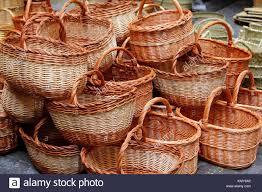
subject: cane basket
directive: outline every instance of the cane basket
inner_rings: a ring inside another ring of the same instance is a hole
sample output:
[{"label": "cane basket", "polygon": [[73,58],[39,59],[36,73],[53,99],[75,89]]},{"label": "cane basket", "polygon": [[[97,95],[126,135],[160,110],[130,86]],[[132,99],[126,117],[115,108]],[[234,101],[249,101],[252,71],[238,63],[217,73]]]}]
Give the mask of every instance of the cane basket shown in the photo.
[{"label": "cane basket", "polygon": [[33,97],[32,96],[22,92],[19,92],[15,90],[6,83],[5,83],[1,97],[2,99],[2,104],[5,111],[5,112],[16,120],[16,122],[23,123],[34,123],[40,119],[43,116],[44,112],[44,98],[38,97],[37,96]]},{"label": "cane basket", "polygon": [[[173,114],[172,108],[167,100],[163,98],[158,97],[149,101],[145,106],[141,114],[138,124],[142,127],[144,135],[144,141],[154,144],[161,145],[167,145],[171,147],[180,149],[184,155],[183,165],[179,173],[182,174],[192,174],[196,173],[198,166],[199,139],[201,134],[201,130],[199,126],[186,119],[178,117]],[[166,106],[162,110],[164,111],[159,113],[158,108],[156,111],[155,108],[159,106],[151,106],[156,103],[162,103]]]},{"label": "cane basket", "polygon": [[143,66],[139,66],[137,62],[132,53],[125,49],[120,47],[115,47],[117,48],[112,48],[105,52],[102,57],[98,60],[94,69],[98,70],[104,58],[109,54],[114,51],[124,51],[130,58],[129,60],[125,59],[124,61],[119,56],[117,62],[114,62],[108,70],[104,74],[106,81],[113,81],[118,84],[129,87],[131,86],[136,87],[136,98],[135,117],[139,116],[145,104],[151,99],[153,95],[152,90],[153,92],[153,85],[152,81],[155,76],[155,72],[151,69]]},{"label": "cane basket", "polygon": [[214,164],[224,167],[235,169],[245,168],[251,165],[255,161],[258,147],[261,139],[261,119],[258,114],[238,106],[231,102],[231,95],[229,90],[226,91],[227,95],[227,102],[222,101],[218,101],[213,104],[212,103],[215,97],[219,95],[226,87],[219,87],[213,91],[207,101],[202,113],[195,113],[201,110],[192,111],[188,109],[182,109],[176,113],[180,116],[186,116],[195,121],[200,125],[202,132],[200,139],[200,150],[199,155],[206,160]]},{"label": "cane basket", "polygon": [[[60,101],[51,101],[48,105],[48,110],[57,128],[61,133],[65,139],[74,144],[85,146],[90,145],[90,146],[105,145],[120,143],[124,140],[127,133],[130,129],[130,126],[133,118],[135,105],[135,88],[107,82],[105,84],[103,76],[99,71],[90,71],[86,75],[75,82],[70,101],[66,100]],[[88,78],[87,86],[82,93],[78,93],[78,86],[87,76]]]},{"label": "cane basket", "polygon": [[106,0],[101,2],[97,2],[99,1],[88,3],[88,7],[90,12],[90,15],[97,17],[110,19],[111,20],[113,24],[117,42],[121,43],[124,40],[129,36],[129,32],[128,27],[129,23],[136,19],[135,8],[135,6],[133,0]]},{"label": "cane basket", "polygon": [[[154,81],[153,80],[155,89],[159,92],[161,96],[168,99],[170,103],[174,105],[183,106],[204,106],[206,101],[212,90],[220,86],[225,85],[225,81],[227,68],[227,62],[221,59],[217,60],[211,58],[203,57],[201,54],[201,50],[197,44],[192,44],[185,47],[182,47],[178,53],[175,57],[175,61],[173,65],[169,65],[164,71],[155,69],[157,75]],[[194,53],[192,49],[196,46],[199,50],[197,51],[200,53]]]},{"label": "cane basket", "polygon": [[140,5],[138,16],[138,19],[133,22],[129,25],[130,35],[130,44],[131,50],[139,62],[144,62],[148,63],[153,62],[162,62],[165,60],[170,60],[175,55],[181,47],[194,42],[194,37],[192,19],[192,13],[188,10],[182,10],[177,0],[173,0],[178,10],[165,10],[143,16],[142,13],[145,2],[145,0],[143,0]]},{"label": "cane basket", "polygon": [[[87,70],[89,53],[81,47],[62,42],[65,40],[66,36],[63,26],[58,17],[50,14],[43,13],[32,17],[27,22],[22,32],[21,38],[8,38],[4,41],[0,43],[0,57],[2,58],[0,62],[0,73],[11,86],[19,90],[24,91],[29,94],[42,96],[47,98],[60,99],[68,97],[72,89],[74,82],[85,74]],[[61,27],[60,36],[61,41],[39,36],[29,36],[25,34],[28,26],[36,19],[41,18],[42,17],[48,17],[59,23]]]},{"label": "cane basket", "polygon": [[140,127],[138,126],[130,131],[121,147],[119,146],[108,146],[94,147],[90,149],[82,148],[81,155],[82,161],[86,168],[88,172],[102,174],[168,174],[177,172],[181,166],[183,158],[181,151],[177,149],[170,149],[166,147],[154,145],[146,143],[132,139]]},{"label": "cane basket", "polygon": [[[106,19],[93,17],[87,14],[87,9],[86,5],[76,0],[70,0],[65,3],[62,9],[59,14],[62,21],[65,27],[66,32],[67,36],[67,41],[78,45],[84,47],[89,53],[88,64],[89,62],[88,70],[92,70],[95,63],[99,58],[102,54],[104,52],[110,48],[116,47],[116,38],[114,32],[112,23]],[[81,8],[81,12],[76,15],[66,13],[67,8],[72,4],[75,4]],[[103,62],[103,65],[110,63],[115,59],[115,53],[111,53]],[[42,26],[43,30],[49,31],[48,26]]]},{"label": "cane basket", "polygon": [[56,130],[46,118],[40,120],[33,130],[33,132],[27,129],[19,129],[20,134],[25,144],[30,158],[33,164],[41,173],[52,174],[76,174],[82,172],[83,168],[80,157],[80,148],[76,145],[71,145],[64,141],[57,129]]},{"label": "cane basket", "polygon": [[[232,31],[230,27],[226,22],[222,21],[212,21],[203,26],[197,33],[196,36],[196,42],[200,44],[203,54],[204,55],[211,58],[216,59],[224,59],[228,61],[229,63],[227,74],[226,84],[228,89],[234,89],[234,86],[239,75],[242,71],[247,70],[248,70],[248,66],[252,56],[250,52],[240,48],[234,47],[232,37]],[[220,41],[208,39],[199,39],[202,33],[210,27],[215,25],[219,25],[224,26],[227,32],[228,36],[228,44],[224,43]]]}]

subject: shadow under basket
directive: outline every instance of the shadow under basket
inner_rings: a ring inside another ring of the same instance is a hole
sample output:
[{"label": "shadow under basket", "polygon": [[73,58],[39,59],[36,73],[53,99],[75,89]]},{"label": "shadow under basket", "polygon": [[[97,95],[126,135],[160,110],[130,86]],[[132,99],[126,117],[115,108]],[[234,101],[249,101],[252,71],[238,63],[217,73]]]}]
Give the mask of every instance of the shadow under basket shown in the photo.
[{"label": "shadow under basket", "polygon": [[[30,129],[24,129],[20,128],[19,131],[23,140],[25,144],[30,158],[33,164],[36,168],[38,170],[42,173],[51,174],[75,174],[83,172],[83,168],[80,157],[80,148],[76,145],[71,145],[64,141],[60,134],[50,123],[46,123],[46,119],[42,119],[35,128],[34,130]],[[40,130],[38,129],[43,128]]]}]

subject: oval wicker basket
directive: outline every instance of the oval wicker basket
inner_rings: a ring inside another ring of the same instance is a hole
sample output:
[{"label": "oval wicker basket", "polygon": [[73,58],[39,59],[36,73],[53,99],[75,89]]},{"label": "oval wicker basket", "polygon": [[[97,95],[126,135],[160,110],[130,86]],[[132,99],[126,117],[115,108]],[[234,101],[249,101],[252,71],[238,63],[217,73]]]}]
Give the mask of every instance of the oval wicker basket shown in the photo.
[{"label": "oval wicker basket", "polygon": [[[108,82],[105,84],[102,74],[98,71],[90,71],[86,75],[75,82],[70,101],[66,100],[60,101],[53,101],[48,104],[48,110],[57,128],[61,133],[65,139],[74,144],[85,146],[89,145],[93,146],[120,143],[124,140],[128,131],[130,130],[130,126],[133,118],[135,107],[135,94],[136,88],[132,87],[131,88]],[[78,86],[87,76],[92,86],[87,85],[85,89],[81,94],[77,93]]]},{"label": "oval wicker basket", "polygon": [[50,18],[59,23],[61,28],[60,35],[61,41],[65,40],[66,36],[63,26],[59,17],[44,13],[32,17],[27,22],[20,38],[7,38],[4,42],[0,42],[0,57],[2,58],[0,61],[0,73],[12,87],[29,94],[42,96],[46,98],[58,99],[62,99],[70,96],[70,93],[73,87],[74,82],[85,74],[87,70],[89,54],[87,51],[80,47],[48,38],[37,36],[29,36],[25,35],[27,27],[36,19],[44,17]]},{"label": "oval wicker basket", "polygon": [[[228,61],[229,63],[227,74],[227,81],[226,79],[227,88],[232,89],[234,89],[234,86],[239,75],[242,71],[247,70],[248,70],[248,66],[252,56],[250,52],[240,48],[234,47],[232,37],[232,32],[230,27],[226,22],[222,21],[212,21],[203,26],[197,33],[196,36],[196,42],[200,44],[202,51],[203,55],[215,59],[219,59],[219,60],[223,59]],[[199,39],[201,35],[205,30],[214,25],[219,25],[224,26],[226,30],[228,35],[228,44],[219,41],[208,39]]]},{"label": "oval wicker basket", "polygon": [[6,83],[5,83],[1,97],[2,99],[2,104],[5,111],[18,122],[21,123],[34,123],[40,119],[43,116],[44,112],[44,99],[40,97],[32,97],[32,96],[25,93],[16,91],[16,90],[11,87]]},{"label": "oval wicker basket", "polygon": [[[203,57],[201,54],[201,50],[197,44],[192,44],[185,47],[182,47],[176,56],[177,61],[172,65],[167,66],[168,68],[164,71],[159,70],[155,70],[157,75],[154,81],[153,80],[155,89],[159,92],[161,96],[168,99],[170,103],[174,105],[183,106],[204,106],[206,101],[212,90],[220,86],[225,85],[225,81],[227,68],[227,63],[223,60],[216,60],[211,58]],[[199,50],[199,53],[194,53],[193,49],[196,45]]]},{"label": "oval wicker basket", "polygon": [[231,103],[231,95],[229,90],[226,91],[227,95],[227,102],[222,101],[218,101],[213,104],[212,103],[215,97],[221,93],[226,88],[222,87],[219,87],[213,91],[209,97],[204,109],[199,108],[195,111],[188,109],[184,109],[176,111],[179,116],[185,116],[192,119],[200,125],[202,132],[200,139],[200,150],[199,155],[204,158],[204,159],[220,166],[235,169],[239,169],[249,167],[256,159],[257,151],[261,137],[261,129],[262,121],[258,114],[255,113]]},{"label": "oval wicker basket", "polygon": [[[16,29],[20,31],[22,31],[25,24],[27,20],[37,13],[41,13],[45,12],[47,13],[51,13],[53,12],[50,0],[39,1],[27,0],[24,15],[17,15],[13,17],[13,20],[15,28]],[[34,34],[39,24],[39,22],[35,22],[33,26],[32,24],[32,29],[27,33]]]},{"label": "oval wicker basket", "polygon": [[173,149],[159,145],[159,146],[152,144],[146,143],[136,140],[132,139],[140,127],[141,126],[137,126],[130,131],[127,135],[125,140],[121,147],[117,146],[108,146],[94,147],[90,149],[82,148],[81,155],[82,161],[86,168],[88,172],[102,174],[165,174],[176,173],[181,168],[182,164],[183,157],[181,152],[177,149],[173,148]]},{"label": "oval wicker basket", "polygon": [[[16,148],[18,143],[17,131],[17,127],[13,124],[11,120],[7,115],[4,110],[2,106],[2,101],[0,98],[0,155],[6,154]],[[2,92],[1,90],[0,93]]]},{"label": "oval wicker basket", "polygon": [[[117,46],[116,42],[116,38],[114,32],[112,23],[106,19],[93,17],[87,14],[87,9],[86,5],[76,0],[70,0],[65,3],[59,14],[62,21],[65,27],[66,32],[67,36],[67,41],[78,45],[84,47],[89,53],[88,64],[88,70],[92,70],[96,62],[106,50]],[[81,8],[81,12],[76,15],[71,15],[65,12],[71,4],[75,4]],[[101,67],[106,64],[111,63],[115,58],[115,53],[111,53],[113,54],[108,55],[106,59],[103,63]],[[49,32],[48,26],[43,25],[41,29],[42,33]],[[52,34],[52,28],[51,31]]]},{"label": "oval wicker basket", "polygon": [[181,47],[194,42],[194,37],[192,19],[192,13],[188,10],[182,10],[177,0],[173,0],[178,10],[165,10],[143,16],[142,13],[145,2],[145,0],[143,0],[140,5],[138,19],[133,22],[129,25],[130,35],[130,46],[133,53],[139,62],[144,62],[148,63],[153,62],[161,62],[172,59],[174,55],[176,55],[178,51]]},{"label": "oval wicker basket", "polygon": [[61,135],[52,125],[45,117],[35,126],[33,133],[30,133],[30,130],[20,128],[19,131],[22,138],[25,144],[30,158],[33,164],[41,173],[54,174],[75,174],[79,173],[83,171],[83,167],[81,162],[80,153],[80,148],[76,145],[71,145],[65,142]]},{"label": "oval wicker basket", "polygon": [[88,1],[86,0],[86,2],[88,5],[90,15],[97,17],[110,19],[111,20],[113,24],[117,42],[120,43],[126,39],[129,35],[128,25],[134,20],[136,19],[135,8],[133,0],[112,0],[108,1],[108,0],[100,2],[97,1],[95,2],[88,3]]},{"label": "oval wicker basket", "polygon": [[112,48],[106,51],[102,56],[96,63],[95,69],[98,70],[103,60],[109,54],[114,51],[124,51],[129,56],[129,60],[125,59],[124,61],[119,56],[117,61],[111,65],[111,68],[107,70],[104,74],[106,81],[113,81],[121,85],[131,87],[131,86],[136,87],[136,98],[135,117],[138,117],[144,106],[153,96],[153,84],[152,82],[155,76],[155,72],[151,69],[143,66],[139,66],[135,58],[132,53],[125,49],[126,48],[117,47],[116,48]]},{"label": "oval wicker basket", "polygon": [[[198,164],[199,139],[201,134],[201,130],[199,126],[186,119],[178,117],[173,114],[172,108],[167,100],[163,98],[154,98],[147,103],[144,108],[139,119],[138,124],[142,127],[144,135],[143,136],[145,142],[160,145],[167,145],[176,149],[177,148],[183,152],[184,156],[183,166],[179,172],[181,174],[193,174],[197,172]],[[156,103],[163,103],[165,106],[160,113],[158,109],[155,110],[156,106],[151,107]]]}]

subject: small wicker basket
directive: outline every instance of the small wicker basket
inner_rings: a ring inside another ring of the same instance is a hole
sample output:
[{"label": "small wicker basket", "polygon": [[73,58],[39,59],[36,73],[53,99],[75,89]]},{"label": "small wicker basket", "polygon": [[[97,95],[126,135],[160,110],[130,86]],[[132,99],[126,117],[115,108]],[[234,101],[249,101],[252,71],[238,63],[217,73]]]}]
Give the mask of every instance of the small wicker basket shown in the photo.
[{"label": "small wicker basket", "polygon": [[80,148],[76,145],[70,145],[64,141],[59,132],[52,125],[45,117],[35,126],[33,133],[30,133],[30,130],[20,128],[19,131],[23,140],[24,141],[30,158],[35,167],[42,173],[53,174],[76,174],[82,172],[83,168],[80,157]]}]

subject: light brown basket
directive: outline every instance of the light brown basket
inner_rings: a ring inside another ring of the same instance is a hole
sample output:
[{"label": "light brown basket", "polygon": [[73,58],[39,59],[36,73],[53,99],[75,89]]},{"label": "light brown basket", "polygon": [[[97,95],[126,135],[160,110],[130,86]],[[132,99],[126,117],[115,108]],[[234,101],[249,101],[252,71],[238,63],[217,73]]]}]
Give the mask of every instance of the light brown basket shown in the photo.
[{"label": "light brown basket", "polygon": [[[89,57],[87,61],[89,63],[88,70],[92,70],[96,62],[106,50],[117,46],[114,32],[112,23],[106,19],[93,17],[87,14],[87,8],[84,4],[79,1],[75,0],[70,0],[65,3],[62,9],[59,14],[62,21],[65,27],[66,32],[67,36],[67,42],[73,43],[83,47],[89,52]],[[81,12],[76,15],[71,15],[65,12],[66,10],[71,4],[75,4],[81,8]],[[111,67],[105,64],[112,63],[115,58],[116,54],[111,52],[103,62],[101,66],[106,66]],[[43,34],[45,31],[50,32],[48,26],[44,25],[41,30]],[[51,27],[53,25],[48,25]]]},{"label": "light brown basket", "polygon": [[43,97],[57,99],[69,97],[73,86],[74,82],[85,74],[89,64],[88,60],[89,56],[89,52],[80,47],[45,37],[35,36],[29,36],[25,35],[27,29],[35,19],[46,17],[53,19],[56,22],[60,24],[60,39],[65,42],[66,36],[63,26],[59,17],[45,13],[31,17],[27,22],[20,38],[7,38],[4,42],[0,42],[0,57],[2,58],[0,61],[0,73],[12,87],[28,94],[43,96]]},{"label": "light brown basket", "polygon": [[[262,119],[262,90],[258,90],[255,85],[255,82],[254,77],[251,71],[245,70],[247,71],[243,71],[239,76],[237,80],[233,94],[233,103],[236,104],[237,102],[238,106],[239,106],[250,110],[259,113],[259,114]],[[241,83],[243,82],[246,75],[248,75],[249,76],[250,84],[249,88],[243,88],[241,87]],[[261,140],[261,145],[262,143],[262,138]],[[261,127],[262,129],[262,124]]]},{"label": "light brown basket", "polygon": [[201,120],[198,122],[203,132],[202,133],[200,139],[200,156],[206,160],[223,167],[235,169],[245,168],[251,165],[256,159],[257,150],[261,139],[261,127],[262,123],[259,115],[251,111],[238,106],[232,103],[230,91],[226,90],[227,96],[227,102],[222,101],[218,101],[213,104],[212,103],[215,97],[221,93],[226,87],[219,87],[213,91],[209,97],[205,107],[200,114],[195,112],[200,110],[192,111],[184,108],[181,112],[177,111],[177,114],[181,116],[185,116],[195,120]]},{"label": "light brown basket", "polygon": [[137,20],[136,20],[129,25],[130,35],[130,46],[133,53],[139,62],[161,62],[172,59],[174,55],[176,55],[178,51],[181,47],[194,42],[194,37],[192,19],[192,13],[188,10],[182,10],[177,0],[173,0],[178,10],[165,10],[143,16],[142,13],[145,2],[145,0],[141,2]]},{"label": "light brown basket", "polygon": [[13,8],[24,7],[24,0],[1,0],[0,3],[0,8]]},{"label": "light brown basket", "polygon": [[105,18],[110,19],[111,20],[113,24],[117,42],[120,43],[124,40],[129,36],[129,32],[128,27],[129,23],[136,19],[135,8],[134,0],[113,0],[101,2],[97,1],[93,3],[88,3],[88,1],[86,0],[86,2],[88,5],[89,10],[90,14],[96,17]]},{"label": "light brown basket", "polygon": [[[180,149],[184,155],[183,166],[179,173],[182,174],[193,174],[197,172],[198,164],[199,139],[201,134],[201,130],[199,126],[193,123],[187,119],[178,117],[173,114],[172,108],[167,100],[163,98],[158,97],[149,101],[145,106],[137,123],[142,127],[144,135],[144,141],[152,144],[159,145],[167,145],[174,148],[176,151],[176,148]],[[157,108],[156,110],[154,109],[159,106],[155,106],[151,109],[152,105],[158,103],[163,103],[165,106],[160,113]]]},{"label": "light brown basket", "polygon": [[11,87],[6,83],[5,83],[1,97],[2,99],[2,104],[5,111],[18,122],[21,123],[34,123],[40,119],[43,116],[44,112],[44,98],[38,97],[32,97],[32,96],[25,93],[16,91],[16,90]]},{"label": "light brown basket", "polygon": [[83,168],[80,157],[80,148],[76,145],[71,145],[64,141],[57,129],[55,129],[49,121],[45,117],[36,125],[33,132],[27,129],[19,129],[20,134],[25,144],[30,158],[33,164],[41,173],[54,174],[76,174],[82,172]]},{"label": "light brown basket", "polygon": [[[221,59],[217,60],[211,58],[203,57],[201,54],[201,50],[197,44],[192,44],[185,47],[182,47],[178,53],[175,57],[175,61],[174,65],[168,66],[167,71],[155,70],[157,75],[154,81],[153,80],[155,89],[159,92],[161,96],[168,99],[170,103],[180,106],[204,106],[206,101],[212,90],[220,86],[225,85],[226,74],[227,68],[227,62]],[[193,53],[192,49],[196,46],[199,50],[199,53]]]},{"label": "light brown basket", "polygon": [[[13,17],[13,20],[15,28],[16,29],[20,31],[22,31],[23,27],[28,19],[30,18],[37,13],[43,13],[43,12],[47,13],[51,13],[53,12],[50,0],[38,1],[27,0],[24,15],[17,15]],[[35,23],[36,24],[32,25],[32,29],[27,33],[34,34],[39,24],[39,22],[35,22]]]},{"label": "light brown basket", "polygon": [[[121,85],[108,82],[105,84],[103,76],[99,71],[90,71],[86,75],[75,82],[70,101],[66,100],[60,101],[53,101],[48,104],[48,110],[53,120],[56,127],[60,131],[64,138],[74,144],[85,146],[91,145],[92,146],[121,143],[130,129],[130,126],[133,118],[135,106],[135,94],[136,88],[132,87],[131,88]],[[87,85],[85,90],[81,94],[77,93],[78,86],[87,76],[92,85],[90,86]]]},{"label": "light brown basket", "polygon": [[137,126],[130,131],[127,135],[125,140],[121,147],[117,146],[108,146],[94,147],[90,149],[82,148],[81,155],[82,161],[86,168],[88,172],[94,173],[105,174],[165,174],[176,173],[181,168],[183,157],[181,152],[177,149],[173,148],[173,149],[159,145],[151,144],[132,139],[140,127],[141,126]]},{"label": "light brown basket", "polygon": [[[210,57],[214,59],[220,59],[218,60],[224,59],[228,61],[229,65],[227,73],[227,81],[226,79],[227,88],[232,89],[234,89],[235,84],[238,77],[241,72],[245,70],[248,70],[248,66],[251,59],[252,55],[250,52],[240,48],[234,47],[232,37],[232,31],[230,27],[226,22],[222,21],[212,21],[201,27],[201,29],[197,32],[196,37],[196,42],[199,43],[202,49],[203,55]],[[200,39],[202,33],[210,27],[215,25],[219,25],[223,26],[226,30],[228,35],[228,44],[224,43],[223,42],[211,39]]]},{"label": "light brown basket", "polygon": [[107,70],[104,74],[106,81],[113,81],[121,85],[131,87],[131,86],[136,87],[136,98],[135,117],[138,117],[144,106],[152,98],[153,94],[152,92],[153,88],[153,84],[152,82],[155,76],[155,72],[151,69],[143,66],[139,66],[135,58],[132,53],[125,49],[126,48],[117,47],[116,48],[112,48],[106,51],[102,56],[96,63],[95,69],[98,70],[103,60],[109,54],[114,51],[124,51],[130,58],[123,61],[122,58],[118,57],[118,62],[113,63],[111,68]]},{"label": "light brown basket", "polygon": [[6,37],[10,32],[10,30],[13,30],[14,28],[12,20],[13,16],[13,13],[8,9],[0,8],[0,19],[1,17],[0,26],[0,41],[4,40]]}]

